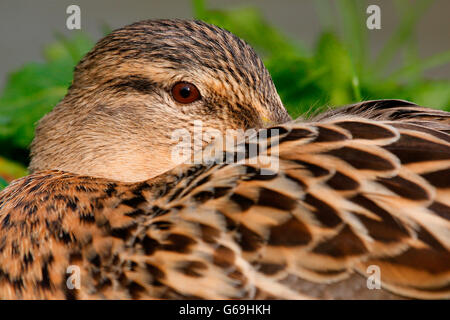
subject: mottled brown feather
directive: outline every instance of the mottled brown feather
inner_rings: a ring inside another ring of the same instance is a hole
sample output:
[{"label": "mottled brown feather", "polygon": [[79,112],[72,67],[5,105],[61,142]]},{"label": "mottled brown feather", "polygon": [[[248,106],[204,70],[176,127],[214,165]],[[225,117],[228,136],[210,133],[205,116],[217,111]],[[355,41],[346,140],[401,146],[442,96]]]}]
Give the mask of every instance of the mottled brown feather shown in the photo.
[{"label": "mottled brown feather", "polygon": [[[402,128],[389,121],[379,121],[352,117],[350,129],[348,116],[319,122],[293,122],[283,125],[285,132],[279,139],[280,167],[270,179],[259,179],[254,170],[258,166],[245,164],[181,166],[159,177],[140,183],[122,183],[54,171],[41,172],[15,181],[1,194],[0,227],[0,297],[7,298],[255,298],[261,297],[296,298],[313,297],[344,298],[361,291],[361,282],[369,265],[380,265],[383,288],[392,293],[373,292],[372,297],[391,298],[393,293],[405,297],[428,298],[449,298],[450,258],[449,180],[435,183],[428,177],[436,170],[448,170],[450,166],[450,143],[415,127]],[[413,135],[421,146],[442,145],[438,159],[431,152],[417,161],[402,162],[395,153],[404,136]],[[346,139],[328,143],[300,140],[295,146],[288,132],[305,130],[319,136],[322,125],[338,130],[347,126]],[[66,269],[71,264],[80,265],[82,272],[82,289],[72,291],[65,287]],[[330,152],[350,146],[362,153],[369,165],[361,166],[338,153]],[[333,188],[340,178],[346,186],[344,175],[352,181],[349,188]],[[374,133],[369,137],[361,137],[361,128],[368,125]],[[318,174],[310,159],[317,159],[325,174]],[[333,284],[328,292],[320,287],[328,283]],[[316,282],[317,290],[308,290]],[[367,288],[364,297],[371,297]]]}]

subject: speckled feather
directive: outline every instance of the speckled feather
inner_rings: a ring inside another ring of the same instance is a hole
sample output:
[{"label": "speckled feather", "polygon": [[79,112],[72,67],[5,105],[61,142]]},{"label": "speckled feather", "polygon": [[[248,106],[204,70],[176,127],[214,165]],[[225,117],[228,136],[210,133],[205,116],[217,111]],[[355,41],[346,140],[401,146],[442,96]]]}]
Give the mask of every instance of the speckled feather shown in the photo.
[{"label": "speckled feather", "polygon": [[[122,183],[54,171],[37,173],[15,181],[1,193],[0,227],[0,298],[72,298],[81,299],[104,298],[114,299],[183,298],[232,299],[241,298],[344,298],[379,297],[450,298],[450,142],[448,113],[421,108],[421,115],[439,113],[441,117],[434,122],[432,117],[403,120],[392,114],[379,121],[345,111],[319,121],[295,121],[278,126],[280,135],[271,146],[278,145],[280,158],[279,169],[268,175],[262,175],[259,165],[249,164],[250,158],[239,164],[182,165],[156,178],[141,183]],[[362,295],[359,283],[364,279],[368,265],[380,266],[383,290],[368,290]],[[403,114],[420,107],[400,101],[359,103],[358,110],[369,110],[383,103],[387,112],[396,107]],[[71,290],[66,287],[67,269],[71,264],[81,267],[81,290]],[[430,128],[429,122],[439,124],[440,130]]]}]

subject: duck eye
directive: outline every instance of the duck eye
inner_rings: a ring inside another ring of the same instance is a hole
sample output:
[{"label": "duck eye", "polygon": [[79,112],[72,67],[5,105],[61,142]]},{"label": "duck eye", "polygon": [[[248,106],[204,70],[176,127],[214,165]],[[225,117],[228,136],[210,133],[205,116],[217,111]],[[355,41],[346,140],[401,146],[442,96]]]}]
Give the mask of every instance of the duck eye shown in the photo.
[{"label": "duck eye", "polygon": [[190,83],[186,82],[177,82],[172,88],[172,95],[175,100],[180,103],[185,104],[191,103],[200,99],[201,98],[200,93],[196,86]]}]

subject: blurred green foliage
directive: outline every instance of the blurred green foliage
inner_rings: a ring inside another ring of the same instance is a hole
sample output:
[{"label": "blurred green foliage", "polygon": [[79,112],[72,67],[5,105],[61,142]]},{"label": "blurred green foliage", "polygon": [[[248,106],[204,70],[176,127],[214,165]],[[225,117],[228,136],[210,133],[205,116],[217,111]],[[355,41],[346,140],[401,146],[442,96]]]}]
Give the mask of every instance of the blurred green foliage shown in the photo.
[{"label": "blurred green foliage", "polygon": [[[399,17],[399,24],[391,33],[391,37],[376,56],[371,55],[369,44],[369,32],[382,32],[368,30],[366,25],[368,1],[354,0],[315,0],[318,15],[322,25],[322,30],[314,46],[310,48],[296,42],[280,32],[276,27],[269,24],[258,9],[250,7],[243,7],[224,11],[208,9],[205,0],[194,0],[194,11],[196,18],[224,27],[249,42],[263,57],[264,61],[272,76],[282,100],[291,114],[295,117],[323,106],[338,106],[363,100],[391,98],[404,99],[432,107],[450,110],[450,79],[429,81],[422,75],[427,69],[450,63],[450,50],[425,59],[420,59],[417,50],[416,28],[426,10],[433,2],[432,0],[420,0],[413,2],[406,0],[394,1]],[[404,55],[403,64],[394,65],[398,53]]]},{"label": "blurred green foliage", "polygon": [[[285,105],[293,117],[327,106],[337,106],[362,100],[392,98],[404,99],[432,107],[450,110],[450,79],[440,80],[429,80],[424,77],[424,70],[450,63],[450,50],[425,59],[419,59],[416,36],[416,28],[421,16],[431,4],[433,0],[419,0],[412,2],[405,0],[396,0],[395,4],[399,17],[398,25],[385,45],[377,55],[370,54],[366,17],[367,2],[358,0],[316,0],[317,14],[322,23],[322,30],[314,46],[310,48],[293,40],[267,21],[257,8],[245,7],[223,10],[213,10],[208,8],[204,0],[193,0],[194,17],[215,24],[229,30],[249,42],[261,55],[272,76]],[[13,169],[0,160],[0,176],[8,181],[24,174],[28,159],[28,147],[32,139],[36,122],[56,105],[65,94],[72,79],[73,68],[94,43],[86,34],[76,33],[70,39],[57,34],[56,41],[44,50],[45,63],[29,63],[10,74],[6,85],[0,97],[0,156],[7,157],[19,163]],[[403,64],[395,63],[398,53],[403,55]]]},{"label": "blurred green foliage", "polygon": [[73,69],[76,64],[87,51],[92,48],[94,42],[82,33],[78,33],[69,40],[57,34],[58,41],[46,48],[44,52],[45,63],[28,63],[18,70],[10,74],[6,85],[0,99],[0,139],[5,140],[19,148],[27,149],[34,135],[34,125],[43,115],[51,110],[61,99],[65,94],[71,82]]}]

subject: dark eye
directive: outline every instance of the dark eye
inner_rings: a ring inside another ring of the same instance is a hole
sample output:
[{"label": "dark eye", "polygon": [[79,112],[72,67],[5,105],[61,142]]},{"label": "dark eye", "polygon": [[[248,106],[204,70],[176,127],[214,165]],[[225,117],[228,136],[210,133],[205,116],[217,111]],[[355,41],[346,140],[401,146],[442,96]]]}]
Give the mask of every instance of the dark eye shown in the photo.
[{"label": "dark eye", "polygon": [[200,99],[201,98],[200,93],[196,86],[190,83],[186,82],[177,82],[172,88],[172,95],[175,100],[180,103],[185,104],[191,103]]}]

